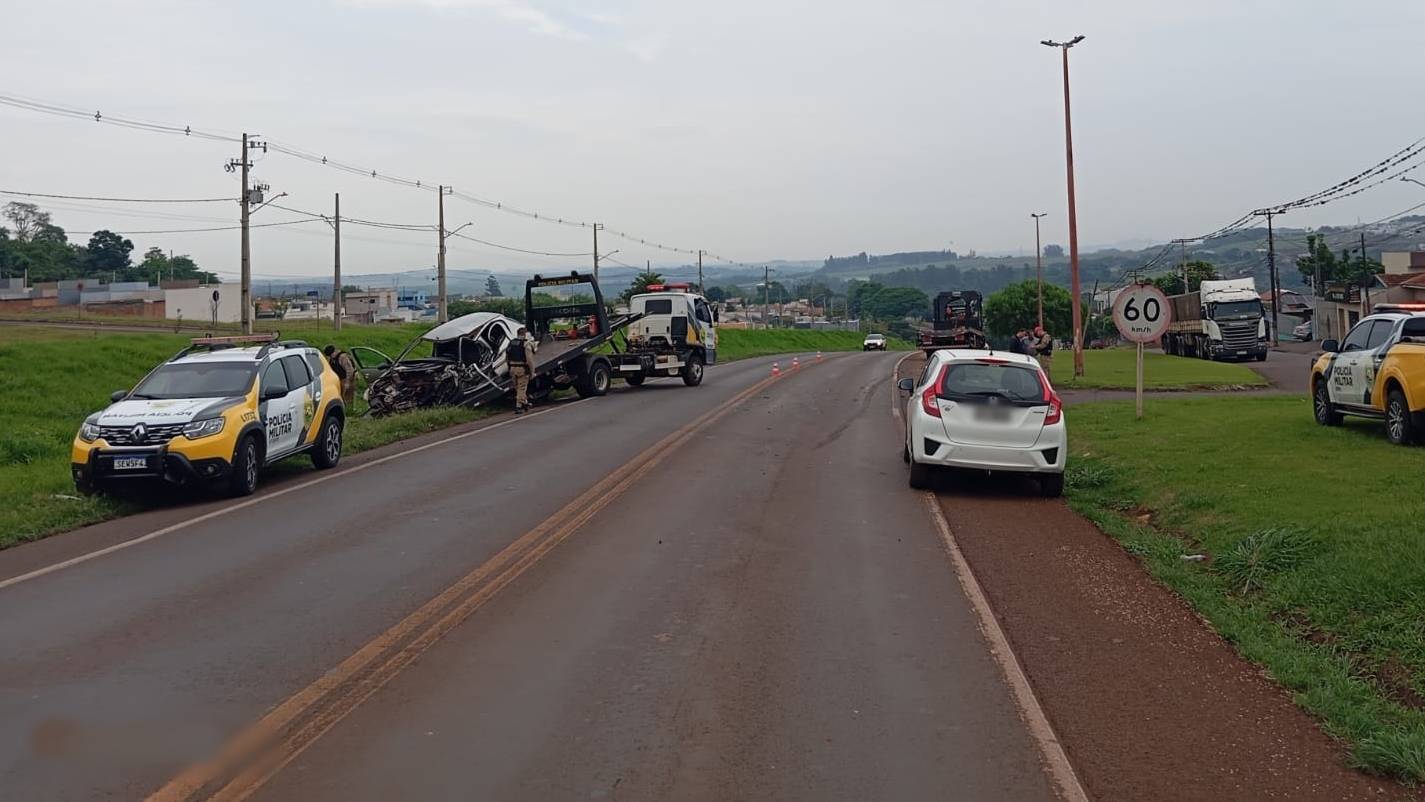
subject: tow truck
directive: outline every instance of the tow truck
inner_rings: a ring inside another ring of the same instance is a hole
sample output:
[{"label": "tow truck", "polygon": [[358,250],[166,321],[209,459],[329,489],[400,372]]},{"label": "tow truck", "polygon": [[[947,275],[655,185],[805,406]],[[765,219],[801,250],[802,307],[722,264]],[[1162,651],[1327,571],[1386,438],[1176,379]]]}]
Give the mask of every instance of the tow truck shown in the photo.
[{"label": "tow truck", "polygon": [[680,376],[687,386],[698,386],[703,380],[704,367],[715,362],[717,345],[716,312],[703,295],[691,292],[687,283],[649,284],[644,292],[630,298],[630,312],[635,318],[625,332],[625,348],[621,353],[616,349],[610,358],[618,374],[630,385],[639,386],[650,376]]}]

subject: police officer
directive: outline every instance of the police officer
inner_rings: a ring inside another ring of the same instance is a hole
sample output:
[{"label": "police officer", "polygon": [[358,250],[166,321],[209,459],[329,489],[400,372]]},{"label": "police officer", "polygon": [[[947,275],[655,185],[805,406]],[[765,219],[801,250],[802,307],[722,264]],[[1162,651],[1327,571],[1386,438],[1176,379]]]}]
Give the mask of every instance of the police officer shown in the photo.
[{"label": "police officer", "polygon": [[341,395],[344,403],[349,406],[354,402],[357,368],[352,357],[345,350],[337,350],[334,345],[328,344],[322,351],[339,377],[340,381]]},{"label": "police officer", "polygon": [[1049,371],[1051,365],[1053,352],[1053,339],[1042,326],[1035,326],[1030,342],[1030,346],[1045,372]]},{"label": "police officer", "polygon": [[518,329],[517,335],[511,340],[506,349],[506,363],[515,388],[515,414],[521,414],[530,407],[527,394],[532,365],[532,351],[525,326]]}]

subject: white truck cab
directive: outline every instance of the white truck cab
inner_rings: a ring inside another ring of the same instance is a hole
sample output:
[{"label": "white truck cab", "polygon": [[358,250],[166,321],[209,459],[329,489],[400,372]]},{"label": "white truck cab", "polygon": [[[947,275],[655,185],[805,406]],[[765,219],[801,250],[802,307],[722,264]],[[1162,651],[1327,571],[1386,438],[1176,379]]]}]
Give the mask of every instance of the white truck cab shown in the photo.
[{"label": "white truck cab", "polygon": [[701,383],[703,366],[715,363],[717,346],[716,311],[702,295],[690,291],[687,284],[650,284],[647,292],[632,296],[629,303],[630,314],[639,315],[627,328],[627,350],[618,356],[617,373],[632,385],[639,385],[649,376],[681,376],[690,387]]}]

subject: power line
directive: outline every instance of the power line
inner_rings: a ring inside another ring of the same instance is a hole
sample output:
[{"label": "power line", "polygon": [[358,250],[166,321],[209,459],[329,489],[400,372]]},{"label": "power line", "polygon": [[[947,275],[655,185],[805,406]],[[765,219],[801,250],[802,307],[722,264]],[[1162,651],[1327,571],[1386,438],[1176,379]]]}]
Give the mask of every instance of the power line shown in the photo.
[{"label": "power line", "polygon": [[0,189],[0,195],[72,200],[113,202],[148,203],[199,203],[222,202],[236,202],[237,198],[199,198],[179,199],[127,198],[71,195],[39,193]]},{"label": "power line", "polygon": [[[504,250],[526,254],[555,257],[578,257],[591,256],[592,252],[550,252],[525,249],[517,247],[504,245],[458,233],[450,233],[451,236]],[[608,257],[600,257],[605,260]]]},{"label": "power line", "polygon": [[[240,224],[231,226],[164,230],[121,230],[105,229],[114,233],[124,235],[193,233],[237,230],[241,228]],[[266,223],[251,224],[249,228],[270,227],[276,227],[303,224],[322,221],[321,217],[301,220],[281,221]],[[96,231],[89,232],[71,232],[78,235],[99,233]]]}]

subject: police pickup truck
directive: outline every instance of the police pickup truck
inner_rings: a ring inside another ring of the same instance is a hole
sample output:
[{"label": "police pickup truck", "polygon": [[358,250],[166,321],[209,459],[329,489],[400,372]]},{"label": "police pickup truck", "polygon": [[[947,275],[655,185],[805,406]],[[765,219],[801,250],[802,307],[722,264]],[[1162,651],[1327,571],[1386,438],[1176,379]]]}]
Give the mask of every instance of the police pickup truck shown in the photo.
[{"label": "police pickup truck", "polygon": [[1392,443],[1405,444],[1425,440],[1425,304],[1382,304],[1375,307],[1375,313],[1361,320],[1342,341],[1326,340],[1322,345],[1324,353],[1312,365],[1311,384],[1314,417],[1320,425],[1339,426],[1345,414],[1381,419],[1385,422],[1387,436]]}]

